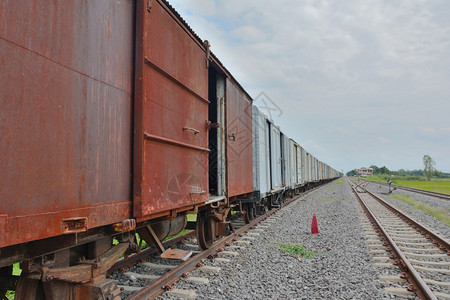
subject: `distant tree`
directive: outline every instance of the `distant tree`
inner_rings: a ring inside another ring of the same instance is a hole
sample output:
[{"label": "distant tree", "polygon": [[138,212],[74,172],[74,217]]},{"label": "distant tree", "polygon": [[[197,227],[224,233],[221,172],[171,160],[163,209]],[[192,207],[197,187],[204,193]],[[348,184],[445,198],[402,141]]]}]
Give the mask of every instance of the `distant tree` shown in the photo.
[{"label": "distant tree", "polygon": [[423,171],[424,170],[414,170],[410,172],[412,174],[410,175],[419,176],[424,176]]},{"label": "distant tree", "polygon": [[372,165],[369,167],[373,169],[373,174],[379,174],[379,168],[377,166],[373,165]]},{"label": "distant tree", "polygon": [[357,170],[355,169],[352,170],[346,173],[347,176],[353,176],[357,175]]},{"label": "distant tree", "polygon": [[409,171],[407,171],[403,169],[399,169],[396,173],[396,175],[403,176],[405,176],[409,174]]},{"label": "distant tree", "polygon": [[423,159],[424,167],[424,172],[423,170],[424,175],[427,179],[429,181],[435,170],[435,163],[433,159],[428,155],[424,155]]},{"label": "distant tree", "polygon": [[391,172],[390,171],[386,166],[382,166],[384,167],[379,168],[379,174],[383,174],[390,175]]},{"label": "distant tree", "polygon": [[450,178],[450,173],[440,172],[441,178]]}]

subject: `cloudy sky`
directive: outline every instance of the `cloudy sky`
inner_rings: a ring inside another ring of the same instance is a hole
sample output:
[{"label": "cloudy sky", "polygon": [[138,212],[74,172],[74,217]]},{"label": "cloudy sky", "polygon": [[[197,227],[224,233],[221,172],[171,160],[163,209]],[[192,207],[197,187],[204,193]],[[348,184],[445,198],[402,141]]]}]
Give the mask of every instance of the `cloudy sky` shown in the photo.
[{"label": "cloudy sky", "polygon": [[260,106],[270,106],[273,119],[287,135],[293,138],[319,159],[344,172],[363,166],[385,166],[392,170],[423,168],[422,158],[426,153],[435,160],[437,169],[450,173],[450,1],[442,0],[365,1],[291,0],[274,1],[256,0],[226,0],[222,1],[204,0],[170,0],[170,2],[202,39],[210,40],[211,49]]}]

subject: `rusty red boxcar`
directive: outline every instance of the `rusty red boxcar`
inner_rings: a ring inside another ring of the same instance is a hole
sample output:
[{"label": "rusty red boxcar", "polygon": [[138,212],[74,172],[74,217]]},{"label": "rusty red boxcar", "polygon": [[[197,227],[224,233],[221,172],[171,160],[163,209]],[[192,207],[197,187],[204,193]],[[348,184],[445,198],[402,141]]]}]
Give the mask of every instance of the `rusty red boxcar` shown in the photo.
[{"label": "rusty red boxcar", "polygon": [[[230,229],[228,215],[232,209],[241,211],[240,202],[251,198],[253,190],[252,171],[252,135],[251,98],[209,49],[209,43],[200,39],[168,3],[162,0],[110,1],[70,0],[65,1],[18,0],[0,2],[0,229],[0,261],[1,291],[10,287],[12,263],[21,262],[23,271],[15,289],[18,298],[40,294],[44,286],[48,298],[68,297],[81,298],[108,290],[114,294],[117,290],[113,281],[105,279],[105,273],[113,260],[129,248],[136,248],[135,232],[149,243],[157,245],[159,240],[186,227],[188,213],[198,213],[196,226],[199,245],[205,248]],[[80,265],[80,260],[106,256],[110,257],[100,266]],[[112,238],[118,238],[119,245],[113,246]]]},{"label": "rusty red boxcar", "polygon": [[132,146],[132,110],[133,106],[134,8],[133,1],[1,1],[0,6],[0,129],[2,133],[0,139],[0,247],[88,229],[120,221],[131,216]]}]

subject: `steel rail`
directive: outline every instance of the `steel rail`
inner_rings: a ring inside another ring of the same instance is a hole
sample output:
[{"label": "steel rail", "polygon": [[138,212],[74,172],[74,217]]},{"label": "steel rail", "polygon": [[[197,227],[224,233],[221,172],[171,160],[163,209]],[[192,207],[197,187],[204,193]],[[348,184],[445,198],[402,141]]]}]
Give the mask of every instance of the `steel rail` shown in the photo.
[{"label": "steel rail", "polygon": [[450,195],[445,194],[441,193],[424,190],[408,187],[401,186],[397,185],[393,185],[395,188],[404,190],[418,193],[426,195],[440,198],[446,200],[450,200]]},{"label": "steel rail", "polygon": [[239,236],[260,222],[266,219],[281,208],[269,210],[268,214],[263,215],[255,219],[251,222],[241,227],[231,234],[214,243],[210,248],[199,253],[189,259],[185,262],[179,265],[156,280],[149,285],[143,288],[126,299],[132,300],[135,299],[153,299],[168,289],[186,273],[187,273],[198,267],[200,262],[205,259],[215,256],[217,253],[221,252],[222,248],[229,244]]},{"label": "steel rail", "polygon": [[391,238],[389,234],[378,220],[374,214],[370,209],[359,196],[355,188],[349,183],[355,195],[372,224],[375,224],[378,229],[378,232],[381,232],[385,239],[389,244],[391,249],[400,260],[403,267],[403,271],[407,273],[406,279],[415,287],[415,291],[418,296],[422,299],[437,299],[437,298],[422,278],[421,276],[411,264],[392,238]]},{"label": "steel rail", "polygon": [[179,265],[159,278],[127,298],[128,300],[147,299],[154,299],[165,291],[170,289],[174,283],[178,281],[181,277],[201,265],[201,261],[208,258],[213,257],[223,250],[224,247],[229,245],[234,241],[252,228],[277,212],[299,198],[319,189],[324,186],[319,186],[303,193],[297,197],[294,198],[287,201],[279,208],[275,208],[256,218],[249,223],[239,228],[229,235],[215,242],[210,248],[199,253]]},{"label": "steel rail", "polygon": [[401,218],[415,229],[421,234],[426,236],[427,239],[431,239],[434,244],[438,244],[441,249],[447,251],[447,254],[450,255],[450,242],[441,236],[425,226],[419,223],[404,213],[394,207],[381,198],[366,189],[366,192],[378,201],[383,205]]},{"label": "steel rail", "polygon": [[417,222],[409,216],[388,203],[385,200],[366,189],[364,190],[374,198],[409,224],[421,234],[426,236],[427,239],[431,239],[433,242],[433,244],[438,244],[442,250],[446,250],[448,255],[450,255],[450,242],[441,236],[425,226]]},{"label": "steel rail", "polygon": [[[435,197],[446,200],[450,200],[450,195],[441,193],[424,190],[414,188],[391,184],[391,187],[395,187],[394,188],[412,192],[418,193],[429,196]],[[388,184],[381,182],[363,180],[369,183],[371,183],[380,184],[384,186],[388,186]]]},{"label": "steel rail", "polygon": [[[119,270],[123,270],[133,266],[141,261],[146,259],[153,255],[155,255],[158,251],[158,249],[149,247],[139,252],[119,260],[107,271],[107,275],[111,275],[114,271]],[[172,247],[180,243],[186,239],[195,235],[195,231],[192,230],[185,233],[175,237],[167,240],[162,243],[165,248]]]}]

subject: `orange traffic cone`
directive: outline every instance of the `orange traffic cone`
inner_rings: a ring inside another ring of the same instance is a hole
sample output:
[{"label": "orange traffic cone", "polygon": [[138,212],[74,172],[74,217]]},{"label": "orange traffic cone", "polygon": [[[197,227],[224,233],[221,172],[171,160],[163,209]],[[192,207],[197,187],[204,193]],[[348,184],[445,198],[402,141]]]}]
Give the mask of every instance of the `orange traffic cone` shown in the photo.
[{"label": "orange traffic cone", "polygon": [[314,213],[311,226],[311,234],[314,234],[319,233],[318,226],[317,218],[316,217]]}]

